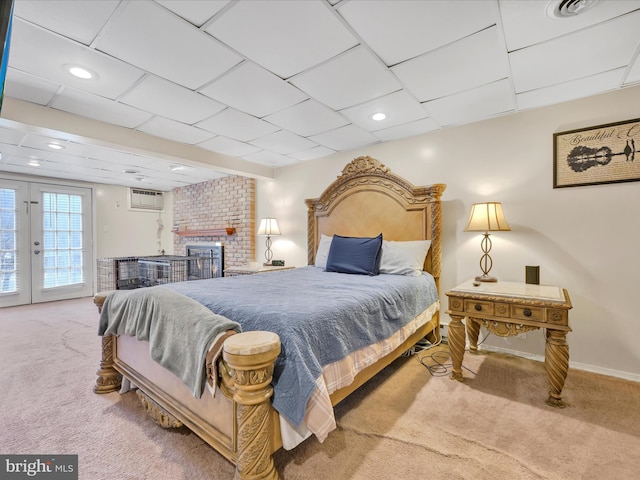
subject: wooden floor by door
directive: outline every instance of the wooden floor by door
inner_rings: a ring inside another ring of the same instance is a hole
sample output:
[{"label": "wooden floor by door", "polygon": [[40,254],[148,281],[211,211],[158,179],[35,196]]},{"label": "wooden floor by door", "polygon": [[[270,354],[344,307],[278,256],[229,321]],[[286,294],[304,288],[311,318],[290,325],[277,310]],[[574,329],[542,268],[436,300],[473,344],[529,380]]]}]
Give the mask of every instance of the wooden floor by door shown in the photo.
[{"label": "wooden floor by door", "polygon": [[92,216],[92,189],[85,188],[0,179],[0,307],[89,296],[93,293]]}]

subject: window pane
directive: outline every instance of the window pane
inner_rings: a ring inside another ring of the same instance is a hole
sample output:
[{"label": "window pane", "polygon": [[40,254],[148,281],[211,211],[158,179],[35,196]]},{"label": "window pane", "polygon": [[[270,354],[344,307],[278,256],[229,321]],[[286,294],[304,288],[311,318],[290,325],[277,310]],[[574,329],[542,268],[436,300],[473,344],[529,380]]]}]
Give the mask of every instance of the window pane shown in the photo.
[{"label": "window pane", "polygon": [[58,287],[83,282],[83,252],[82,229],[83,225],[82,196],[65,194],[45,193],[43,197],[43,207],[45,212],[43,221],[44,233],[43,243],[44,265],[43,281],[45,288]]}]

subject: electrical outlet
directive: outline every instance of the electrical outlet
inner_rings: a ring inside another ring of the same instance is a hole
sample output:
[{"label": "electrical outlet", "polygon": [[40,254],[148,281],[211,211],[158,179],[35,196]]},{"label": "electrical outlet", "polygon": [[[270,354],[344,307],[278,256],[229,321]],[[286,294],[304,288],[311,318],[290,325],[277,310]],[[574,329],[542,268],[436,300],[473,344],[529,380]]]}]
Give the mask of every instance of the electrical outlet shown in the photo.
[{"label": "electrical outlet", "polygon": [[443,340],[441,341],[446,343],[448,338],[448,325],[446,324],[440,324],[440,334],[442,339]]}]

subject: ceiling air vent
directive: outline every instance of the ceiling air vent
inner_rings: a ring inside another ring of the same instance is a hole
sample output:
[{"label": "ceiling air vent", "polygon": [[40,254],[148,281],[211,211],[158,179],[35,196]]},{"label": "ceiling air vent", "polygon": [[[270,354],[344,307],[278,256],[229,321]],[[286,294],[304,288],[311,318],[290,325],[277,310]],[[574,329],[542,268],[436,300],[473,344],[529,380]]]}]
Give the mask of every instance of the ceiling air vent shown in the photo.
[{"label": "ceiling air vent", "polygon": [[143,189],[135,188],[130,188],[130,204],[132,209],[140,209],[154,211],[159,211],[163,210],[164,202],[163,192]]},{"label": "ceiling air vent", "polygon": [[559,19],[576,16],[585,12],[593,7],[599,0],[552,0],[547,7],[547,14],[550,18]]}]

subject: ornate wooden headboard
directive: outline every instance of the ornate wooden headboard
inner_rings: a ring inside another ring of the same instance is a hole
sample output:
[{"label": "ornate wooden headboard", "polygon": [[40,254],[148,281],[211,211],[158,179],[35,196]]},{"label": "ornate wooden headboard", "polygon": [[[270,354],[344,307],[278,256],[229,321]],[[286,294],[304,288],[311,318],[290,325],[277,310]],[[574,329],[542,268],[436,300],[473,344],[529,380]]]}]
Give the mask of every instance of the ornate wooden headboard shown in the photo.
[{"label": "ornate wooden headboard", "polygon": [[319,198],[305,200],[308,210],[308,264],[314,264],[315,255],[321,234],[330,235],[337,234],[347,236],[375,236],[382,232],[384,240],[406,241],[431,239],[431,248],[425,262],[425,270],[433,275],[438,286],[441,269],[441,244],[442,230],[440,198],[446,187],[443,183],[429,186],[415,187],[409,182],[394,174],[377,160],[367,156],[362,156],[355,159],[345,166],[340,176],[324,190]]}]

